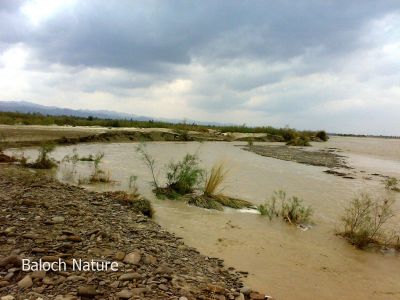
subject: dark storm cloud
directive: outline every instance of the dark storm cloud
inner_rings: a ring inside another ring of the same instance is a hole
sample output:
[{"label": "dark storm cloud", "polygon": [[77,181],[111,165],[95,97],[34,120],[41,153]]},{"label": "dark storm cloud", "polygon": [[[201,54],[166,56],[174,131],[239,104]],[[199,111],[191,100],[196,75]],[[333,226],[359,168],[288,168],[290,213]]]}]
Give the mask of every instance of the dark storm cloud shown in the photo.
[{"label": "dark storm cloud", "polygon": [[17,8],[20,2],[6,1],[1,4],[0,38],[2,44],[23,43],[31,47],[42,60],[77,66],[114,67],[139,70],[145,72],[162,72],[168,70],[170,65],[186,65],[195,57],[202,61],[224,63],[224,59],[243,58],[249,59],[282,60],[301,55],[311,48],[320,47],[322,56],[330,57],[358,47],[358,34],[365,22],[378,17],[398,7],[398,1],[188,1],[177,1],[77,1],[75,6],[59,12],[36,27],[30,26],[27,20],[22,22]]},{"label": "dark storm cloud", "polygon": [[[58,105],[74,108],[113,109],[157,117],[188,118],[197,120],[283,126],[289,123],[301,128],[322,127],[336,131],[364,128],[371,129],[368,120],[363,120],[360,111],[377,112],[376,118],[386,124],[389,131],[399,122],[393,113],[400,109],[398,79],[400,75],[400,0],[364,1],[333,0],[275,1],[204,0],[200,1],[174,0],[169,1],[159,0],[134,1],[128,0],[87,1],[73,0],[36,0],[24,1],[0,0],[0,99],[26,99],[52,105],[55,98]],[[386,132],[383,124],[378,130]]]}]

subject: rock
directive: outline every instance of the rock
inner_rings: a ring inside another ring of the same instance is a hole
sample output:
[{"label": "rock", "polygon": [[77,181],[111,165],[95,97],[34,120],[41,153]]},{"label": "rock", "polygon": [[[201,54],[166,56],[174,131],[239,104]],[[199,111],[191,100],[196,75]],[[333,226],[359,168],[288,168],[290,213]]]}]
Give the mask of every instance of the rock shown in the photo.
[{"label": "rock", "polygon": [[93,297],[97,295],[99,295],[98,294],[95,287],[90,285],[88,286],[82,286],[78,288],[78,295],[81,296],[89,297]]},{"label": "rock", "polygon": [[123,261],[130,264],[136,265],[140,262],[141,258],[141,253],[137,250],[134,251],[126,255]]},{"label": "rock", "polygon": [[250,294],[252,290],[250,290],[252,289],[246,286],[245,286],[240,289],[240,293],[241,293],[246,296]]},{"label": "rock", "polygon": [[32,287],[33,283],[32,278],[31,279],[30,275],[26,275],[25,277],[18,282],[18,287],[24,289]]},{"label": "rock", "polygon": [[21,201],[21,205],[28,206],[34,206],[36,205],[36,201],[28,199],[25,199]]},{"label": "rock", "polygon": [[31,290],[36,293],[41,294],[44,292],[45,288],[45,286],[42,286],[34,288]]},{"label": "rock", "polygon": [[61,257],[55,256],[44,256],[40,259],[42,259],[42,261],[47,262],[58,262],[60,258]]},{"label": "rock", "polygon": [[125,256],[125,252],[119,251],[117,253],[116,251],[115,257],[114,255],[115,260],[121,261],[123,260]]},{"label": "rock", "polygon": [[111,283],[110,286],[110,287],[114,288],[118,288],[120,283],[119,281],[115,281]]},{"label": "rock", "polygon": [[133,296],[133,292],[128,290],[123,290],[119,292],[115,295],[120,299],[128,299],[132,297]]},{"label": "rock", "polygon": [[181,300],[188,300],[188,298],[184,296],[182,296],[178,299]]},{"label": "rock", "polygon": [[9,234],[10,233],[14,233],[15,232],[17,227],[13,226],[11,227],[9,227],[4,230],[5,233]]},{"label": "rock", "polygon": [[6,275],[5,275],[3,279],[7,281],[9,281],[13,276],[14,278],[15,273],[14,275],[14,272],[10,272]]},{"label": "rock", "polygon": [[0,267],[4,267],[8,265],[17,266],[21,266],[22,262],[22,258],[16,255],[10,255],[0,260]]},{"label": "rock", "polygon": [[243,293],[240,293],[236,298],[235,296],[235,300],[245,300],[245,297]]},{"label": "rock", "polygon": [[157,258],[154,256],[146,254],[144,258],[144,262],[145,264],[149,264],[156,265],[157,263]]},{"label": "rock", "polygon": [[167,285],[162,284],[158,285],[158,288],[164,291],[168,291],[170,289],[166,286]]},{"label": "rock", "polygon": [[9,284],[9,282],[5,280],[1,280],[3,281],[0,281],[0,288],[3,287],[10,285]]},{"label": "rock", "polygon": [[43,278],[42,282],[44,282],[42,283],[48,285],[52,285],[54,284],[53,280],[49,277],[45,276],[47,277]]},{"label": "rock", "polygon": [[127,273],[122,275],[121,275],[118,280],[123,281],[127,281],[135,279],[139,279],[143,277],[138,273]]},{"label": "rock", "polygon": [[78,236],[74,235],[69,235],[71,236],[67,236],[66,239],[67,240],[75,242],[81,242],[82,240],[82,238]]},{"label": "rock", "polygon": [[63,223],[65,220],[65,218],[61,216],[56,216],[52,218],[52,221],[55,223]]},{"label": "rock", "polygon": [[165,266],[161,266],[156,269],[155,274],[172,274],[173,272],[174,271],[170,268],[164,265]]},{"label": "rock", "polygon": [[225,290],[225,288],[221,286],[213,284],[207,284],[207,290],[208,290],[213,293],[223,294]]},{"label": "rock", "polygon": [[71,295],[57,295],[55,299],[53,300],[77,300],[79,299],[75,296]]},{"label": "rock", "polygon": [[32,279],[38,278],[39,279],[43,279],[46,275],[46,271],[35,271],[30,274],[30,275]]},{"label": "rock", "polygon": [[133,288],[132,291],[134,295],[140,295],[147,292],[148,290],[148,288]]},{"label": "rock", "polygon": [[265,295],[255,292],[251,292],[250,295],[250,299],[258,300],[262,300],[265,299]]},{"label": "rock", "polygon": [[7,296],[2,296],[0,299],[1,300],[13,300],[16,298],[14,296],[10,295],[5,295]]}]

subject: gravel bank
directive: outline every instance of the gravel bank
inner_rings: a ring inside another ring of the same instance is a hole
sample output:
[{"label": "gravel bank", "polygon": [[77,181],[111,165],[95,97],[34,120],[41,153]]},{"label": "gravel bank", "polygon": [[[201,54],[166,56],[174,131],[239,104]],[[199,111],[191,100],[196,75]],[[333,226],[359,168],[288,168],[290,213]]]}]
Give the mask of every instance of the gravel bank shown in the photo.
[{"label": "gravel bank", "polygon": [[[167,232],[150,219],[134,211],[130,207],[97,193],[87,191],[81,188],[62,184],[53,179],[17,167],[1,164],[0,169],[0,291],[1,300],[22,299],[178,299],[264,299],[264,295],[253,292],[242,284],[240,279],[242,275],[231,268],[225,268],[222,260],[201,255],[196,249],[187,246],[177,237]],[[66,270],[54,271],[21,271],[21,259],[29,259],[31,266],[40,259],[44,262],[65,262],[67,266]],[[98,266],[107,262],[118,262],[117,271],[110,270],[100,272],[72,270],[74,259],[89,262],[93,261]]]}]

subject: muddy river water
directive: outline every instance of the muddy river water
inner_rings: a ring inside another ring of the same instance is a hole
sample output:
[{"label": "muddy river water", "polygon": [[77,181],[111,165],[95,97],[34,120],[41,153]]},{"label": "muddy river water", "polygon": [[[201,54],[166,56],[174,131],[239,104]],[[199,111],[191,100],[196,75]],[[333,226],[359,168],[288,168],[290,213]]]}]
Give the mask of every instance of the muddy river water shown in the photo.
[{"label": "muddy river water", "polygon": [[[285,190],[287,194],[299,196],[314,209],[313,219],[315,226],[309,230],[303,231],[278,219],[271,221],[257,214],[227,209],[223,212],[207,210],[189,206],[182,202],[156,199],[151,192],[151,175],[135,150],[136,143],[86,144],[58,147],[52,156],[59,160],[76,148],[81,156],[101,151],[105,153],[103,167],[110,171],[112,179],[116,181],[113,185],[93,185],[86,188],[97,190],[110,190],[127,189],[130,175],[137,175],[139,191],[151,200],[156,210],[155,220],[168,230],[182,237],[188,245],[195,247],[205,255],[223,258],[228,265],[250,273],[245,281],[249,286],[280,299],[336,299],[400,299],[400,256],[392,252],[385,253],[357,250],[335,234],[335,230],[340,226],[339,219],[347,203],[362,192],[381,195],[387,193],[382,182],[383,177],[370,174],[377,173],[400,178],[400,140],[367,138],[332,137],[327,143],[315,143],[313,148],[339,148],[346,157],[356,179],[347,179],[324,173],[325,168],[312,166],[260,156],[241,149],[238,143],[217,142],[191,143],[149,142],[146,147],[156,160],[156,164],[161,176],[164,163],[182,158],[185,153],[198,153],[203,167],[210,168],[214,163],[222,160],[230,170],[222,192],[228,195],[248,200],[256,204],[263,203],[276,190]],[[77,168],[78,173],[89,173],[90,163],[81,162]],[[393,192],[391,196],[396,197],[395,209],[400,213],[400,193]],[[393,221],[396,227],[400,230],[400,218],[396,217]],[[61,179],[66,176],[61,167],[57,175]],[[33,154],[31,150],[25,149],[25,155]]]}]

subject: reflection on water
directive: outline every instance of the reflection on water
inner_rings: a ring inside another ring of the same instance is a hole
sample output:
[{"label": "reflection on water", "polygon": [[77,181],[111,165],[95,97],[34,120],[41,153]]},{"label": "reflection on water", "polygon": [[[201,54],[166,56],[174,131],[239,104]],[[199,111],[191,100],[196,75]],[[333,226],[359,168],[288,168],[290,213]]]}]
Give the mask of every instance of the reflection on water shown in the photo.
[{"label": "reflection on water", "polygon": [[[304,199],[305,204],[313,206],[315,213],[313,219],[316,224],[311,230],[302,231],[279,220],[270,221],[258,215],[229,209],[222,212],[207,210],[189,206],[179,201],[157,200],[151,192],[151,176],[135,150],[136,144],[86,144],[75,146],[58,147],[53,156],[59,161],[75,147],[81,156],[100,151],[105,153],[103,167],[111,172],[112,179],[117,182],[112,185],[97,185],[87,187],[94,190],[127,189],[130,175],[137,175],[139,191],[153,201],[156,211],[155,220],[169,230],[183,237],[186,243],[197,248],[206,255],[224,258],[227,264],[250,273],[246,281],[250,286],[281,299],[400,299],[400,258],[356,250],[334,234],[338,219],[349,200],[362,191],[374,193],[385,193],[380,177],[372,176],[372,180],[365,180],[363,175],[350,180],[323,173],[324,168],[306,165],[264,157],[242,150],[233,143],[214,142],[196,143],[176,143],[154,142],[146,146],[156,160],[158,172],[163,173],[163,165],[171,160],[179,159],[187,152],[197,152],[205,168],[210,168],[217,161],[224,160],[231,170],[224,187],[224,194],[262,204],[276,190],[283,189],[290,195],[295,195]],[[400,140],[385,140],[344,138],[336,137],[325,143],[317,143],[317,147],[341,147],[356,171],[375,172],[400,177],[399,154],[392,147],[400,148]],[[77,174],[90,174],[91,162],[77,163]],[[400,211],[400,197],[397,193],[396,208]],[[61,179],[63,170],[59,170],[58,175]],[[384,154],[389,144],[391,149]]]}]

